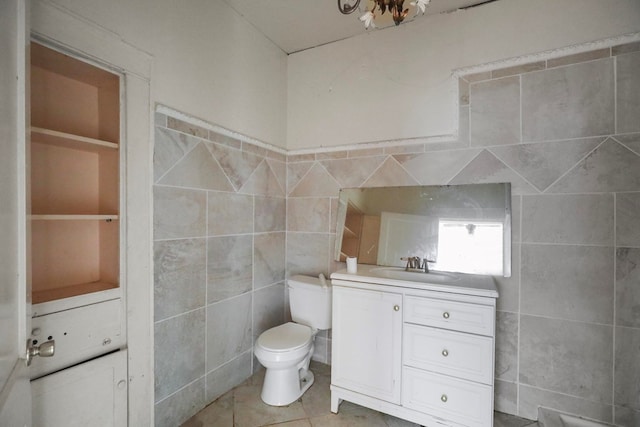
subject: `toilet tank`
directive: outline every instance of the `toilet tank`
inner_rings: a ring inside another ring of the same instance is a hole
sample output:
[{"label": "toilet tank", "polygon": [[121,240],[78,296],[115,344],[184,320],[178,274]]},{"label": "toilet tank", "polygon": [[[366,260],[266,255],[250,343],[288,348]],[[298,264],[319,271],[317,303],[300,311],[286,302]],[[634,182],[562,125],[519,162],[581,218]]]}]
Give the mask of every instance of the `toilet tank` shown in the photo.
[{"label": "toilet tank", "polygon": [[330,281],[326,280],[326,287],[323,287],[319,278],[310,276],[296,275],[288,279],[289,301],[292,319],[296,323],[303,324],[319,330],[331,329],[332,308],[332,293]]}]

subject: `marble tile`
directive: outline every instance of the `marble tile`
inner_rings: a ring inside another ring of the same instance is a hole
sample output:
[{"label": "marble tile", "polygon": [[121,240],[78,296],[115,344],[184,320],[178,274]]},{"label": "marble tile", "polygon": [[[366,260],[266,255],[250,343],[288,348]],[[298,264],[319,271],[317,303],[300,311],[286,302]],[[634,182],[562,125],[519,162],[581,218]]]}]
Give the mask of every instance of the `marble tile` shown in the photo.
[{"label": "marble tile", "polygon": [[493,155],[488,150],[483,150],[463,169],[447,184],[495,183],[510,182],[511,186],[512,195],[533,194],[539,192],[520,176]]},{"label": "marble tile", "polygon": [[614,135],[612,138],[636,154],[640,156],[640,133],[629,133],[631,134],[618,135]]},{"label": "marble tile", "polygon": [[546,191],[550,193],[582,193],[636,191],[640,188],[640,157],[622,145],[612,139],[608,139]]},{"label": "marble tile", "polygon": [[206,227],[206,192],[198,190],[192,190],[168,187],[154,186],[153,190],[154,206],[154,239],[164,239],[198,237],[205,235]]},{"label": "marble tile", "polygon": [[615,414],[614,419],[615,425],[622,426],[636,426],[640,425],[640,411],[633,410],[627,407],[623,407],[615,406],[614,411]]},{"label": "marble tile", "polygon": [[512,415],[496,412],[494,418],[494,422],[493,427],[522,427],[529,426],[533,423],[531,420],[523,419]]},{"label": "marble tile", "polygon": [[640,42],[631,42],[633,43],[628,43],[620,45],[615,46],[611,47],[612,55],[619,55],[640,51]]},{"label": "marble tile", "polygon": [[616,325],[640,328],[640,248],[617,248],[616,255]]},{"label": "marble tile", "polygon": [[558,411],[574,414],[580,414],[581,416],[605,422],[611,422],[612,418],[612,405],[601,403],[564,394],[524,385],[520,385],[519,390],[519,416],[532,419],[536,419],[538,415],[538,407],[552,408]]},{"label": "marble tile", "polygon": [[471,83],[491,79],[491,71],[483,71],[481,72],[475,73],[462,76],[462,78]]},{"label": "marble tile", "polygon": [[496,303],[498,311],[519,312],[520,281],[520,244],[512,244],[511,264],[512,272],[511,277],[494,276],[494,279],[498,288],[499,296]]},{"label": "marble tile", "polygon": [[[520,351],[519,380],[521,384],[536,387],[603,404],[611,405],[613,380],[612,370],[613,356],[612,352],[613,326],[608,326],[522,315],[520,322]],[[541,398],[537,404],[546,406]],[[521,394],[520,400],[522,409],[523,396]],[[587,413],[569,411],[587,415]],[[526,413],[519,415],[527,417]]]},{"label": "marble tile", "polygon": [[328,345],[329,341],[327,337],[316,336],[314,344],[314,352],[312,356],[312,360],[321,363],[326,364],[330,362],[330,360],[328,357]]},{"label": "marble tile", "polygon": [[306,416],[310,418],[329,415],[331,414],[330,407],[330,392],[329,390],[331,379],[329,375],[321,375],[315,367],[318,366],[328,366],[326,365],[315,364],[315,365],[310,366],[315,378],[314,383],[308,391],[301,398],[302,403]]},{"label": "marble tile", "polygon": [[393,158],[389,156],[381,165],[364,183],[362,187],[399,186],[416,185],[420,183],[413,177]]},{"label": "marble tile", "polygon": [[224,172],[219,165],[213,158],[203,143],[200,143],[188,153],[170,170],[158,181],[159,184],[183,187],[225,191],[230,191],[234,190]]},{"label": "marble tile", "polygon": [[347,157],[348,155],[348,151],[330,151],[328,152],[318,152],[315,154],[316,160],[335,159],[342,159]]},{"label": "marble tile", "polygon": [[287,177],[287,167],[284,161],[267,158],[265,160],[271,171],[275,177],[278,183],[283,197],[286,193]]},{"label": "marble tile", "polygon": [[387,155],[400,154],[421,153],[425,152],[425,144],[402,144],[404,145],[399,145],[384,147],[384,153]]},{"label": "marble tile", "polygon": [[514,76],[471,84],[470,93],[470,140],[471,146],[478,146],[482,147],[489,146],[509,144],[520,142],[520,80],[519,76]]},{"label": "marble tile", "polygon": [[255,196],[255,210],[253,219],[255,226],[255,232],[259,233],[261,232],[284,231],[286,230],[286,199],[278,197],[269,197]]},{"label": "marble tile", "polygon": [[256,154],[261,157],[266,157],[267,150],[266,148],[252,143],[246,142],[242,142],[242,150],[246,152]]},{"label": "marble tile", "polygon": [[255,195],[281,197],[285,197],[285,192],[267,161],[265,160],[257,167],[249,178],[240,189],[239,192]]},{"label": "marble tile", "polygon": [[154,183],[160,178],[186,154],[197,145],[198,139],[178,132],[163,128],[156,127],[154,137],[154,148],[153,161]]},{"label": "marble tile", "polygon": [[182,423],[205,406],[205,400],[204,379],[200,379],[155,405],[155,427],[174,427]]},{"label": "marble tile", "polygon": [[332,175],[342,188],[349,188],[360,187],[382,163],[386,158],[386,156],[376,156],[372,157],[365,157],[354,159],[326,160],[322,161],[321,163],[331,175]]},{"label": "marble tile", "polygon": [[640,247],[640,227],[638,227],[638,212],[640,212],[640,192],[636,193],[616,193],[616,246]]},{"label": "marble tile", "polygon": [[366,148],[351,150],[348,151],[348,158],[360,158],[365,157],[380,156],[384,155],[384,148],[380,147],[381,148]]},{"label": "marble tile", "polygon": [[590,152],[596,148],[604,139],[601,137],[551,142],[533,143],[491,148],[491,152],[502,161],[535,186],[538,190],[543,191],[551,185],[580,161]]},{"label": "marble tile", "polygon": [[256,289],[284,280],[285,270],[286,235],[283,231],[274,233],[256,234],[254,237],[254,247],[253,260],[254,264],[253,279],[253,288]]},{"label": "marble tile", "polygon": [[253,222],[254,214],[253,197],[239,194],[219,192],[208,192],[208,197],[207,236],[249,233],[253,232],[254,226]]},{"label": "marble tile", "polygon": [[495,378],[506,381],[517,381],[518,357],[518,314],[498,311],[496,313],[496,333],[495,356]]},{"label": "marble tile", "polygon": [[616,327],[615,332],[615,375],[614,404],[618,406],[623,406],[632,409],[636,411],[640,410],[640,365],[638,357],[640,353],[640,329],[636,329],[620,327]]},{"label": "marble tile", "polygon": [[265,331],[271,328],[285,323],[284,316],[284,281],[275,285],[263,288],[254,293],[253,324],[253,332],[254,342]]},{"label": "marble tile", "polygon": [[234,359],[212,371],[206,375],[206,398],[207,402],[212,402],[233,388],[239,385],[246,380],[252,375],[252,366],[251,366],[253,354],[252,350],[249,350]]},{"label": "marble tile", "polygon": [[163,319],[204,306],[206,285],[206,239],[179,239],[181,240],[160,241],[154,242],[154,317],[156,321]]},{"label": "marble tile", "polygon": [[263,157],[228,147],[218,144],[210,143],[207,146],[213,156],[217,161],[231,183],[236,192],[243,186],[258,166],[263,161]]},{"label": "marble tile", "polygon": [[296,401],[287,406],[277,407],[267,405],[263,403],[259,396],[261,385],[245,385],[237,387],[234,391],[234,421],[236,426],[262,426],[302,419],[306,417],[301,401]]},{"label": "marble tile", "polygon": [[157,127],[166,127],[167,125],[167,116],[164,114],[156,111],[155,113],[154,111],[154,126]]},{"label": "marble tile", "polygon": [[316,163],[312,161],[306,162],[291,163],[291,159],[289,157],[289,161],[287,164],[287,194],[290,194],[292,191],[304,177],[311,169]]},{"label": "marble tile", "polygon": [[546,67],[546,61],[539,61],[535,62],[503,68],[496,70],[491,70],[491,77],[495,79],[503,77],[512,76],[529,72],[536,71],[544,70]]},{"label": "marble tile", "polygon": [[316,198],[307,197],[303,198],[292,198],[287,201],[287,231],[317,232],[329,232],[331,215],[330,209],[331,205],[329,198]]},{"label": "marble tile", "polygon": [[[316,417],[310,419],[312,427],[388,427],[384,415],[372,410],[354,405],[349,402],[343,402],[340,406],[340,411],[338,415],[333,414]],[[356,407],[355,409],[351,409],[351,407]]]},{"label": "marble tile", "polygon": [[183,387],[201,377],[205,375],[205,347],[204,343],[205,309],[198,309],[160,322],[156,322],[154,326],[154,350],[155,398],[156,402],[160,401]]},{"label": "marble tile", "polygon": [[[232,391],[225,394],[209,405],[185,422],[181,427],[234,427],[233,418],[233,393]],[[172,426],[176,426],[175,422]]]},{"label": "marble tile", "polygon": [[322,273],[328,277],[329,254],[331,249],[329,246],[329,234],[309,233],[287,232],[287,274],[290,276],[297,274],[305,274],[314,276]]},{"label": "marble tile", "polygon": [[494,410],[510,414],[516,414],[518,405],[518,387],[517,383],[498,380],[494,380]]},{"label": "marble tile", "polygon": [[208,138],[208,130],[201,127],[173,117],[167,117],[167,126],[172,129],[191,135],[201,138]]},{"label": "marble tile", "polygon": [[619,133],[627,133],[640,131],[640,76],[638,72],[640,68],[640,52],[616,56],[616,70],[617,74],[616,87],[616,131]]},{"label": "marble tile", "polygon": [[311,161],[311,162],[315,160],[315,153],[307,153],[303,154],[289,154],[287,157],[287,161],[290,162],[306,162]]},{"label": "marble tile", "polygon": [[608,324],[613,324],[614,287],[613,280],[614,274],[613,249],[609,247],[522,244],[521,264],[521,313],[578,321]]},{"label": "marble tile", "polygon": [[206,333],[206,365],[207,371],[213,370],[235,358],[251,348],[252,344],[252,294],[246,294],[207,306]]},{"label": "marble tile", "polygon": [[252,268],[253,250],[253,240],[252,235],[242,235],[238,236],[230,236],[212,237],[207,239],[207,302],[210,303],[222,300],[248,292],[252,290],[253,276]]},{"label": "marble tile", "polygon": [[467,150],[457,150],[423,153],[425,154],[394,155],[394,158],[414,177],[423,185],[441,185],[448,182],[455,176],[477,156],[481,152],[477,149],[471,149]]},{"label": "marble tile", "polygon": [[338,197],[340,187],[339,183],[329,174],[325,168],[318,163],[315,163],[308,172],[297,184],[290,192],[290,197]]},{"label": "marble tile", "polygon": [[240,150],[242,147],[242,142],[235,138],[215,132],[215,131],[210,130],[208,135],[208,139],[213,142],[231,147]]},{"label": "marble tile", "polygon": [[614,132],[614,64],[612,58],[598,60],[522,75],[522,133],[523,141],[539,141],[567,139],[610,134]]},{"label": "marble tile", "polygon": [[614,199],[612,194],[587,194],[585,195],[547,195],[523,196],[522,223],[522,242],[597,245],[613,246],[614,226]]},{"label": "marble tile", "polygon": [[552,68],[583,62],[585,62],[608,57],[611,55],[610,48],[604,48],[602,49],[594,50],[560,57],[547,60],[547,67]]}]

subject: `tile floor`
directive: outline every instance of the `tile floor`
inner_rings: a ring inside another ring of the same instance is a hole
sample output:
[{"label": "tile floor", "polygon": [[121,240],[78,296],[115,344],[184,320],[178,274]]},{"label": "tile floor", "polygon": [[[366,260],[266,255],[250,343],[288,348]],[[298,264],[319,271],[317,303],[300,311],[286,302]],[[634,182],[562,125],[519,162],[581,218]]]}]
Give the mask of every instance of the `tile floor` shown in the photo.
[{"label": "tile floor", "polygon": [[[271,407],[261,402],[260,395],[264,372],[263,368],[242,384],[222,396],[184,423],[182,427],[253,427],[270,426],[295,427],[418,427],[415,424],[347,402],[342,403],[338,414],[331,414],[330,409],[330,366],[312,362],[311,369],[315,376],[315,383],[300,399],[286,407]],[[494,419],[494,427],[538,427],[538,423],[513,416],[496,412]]]}]

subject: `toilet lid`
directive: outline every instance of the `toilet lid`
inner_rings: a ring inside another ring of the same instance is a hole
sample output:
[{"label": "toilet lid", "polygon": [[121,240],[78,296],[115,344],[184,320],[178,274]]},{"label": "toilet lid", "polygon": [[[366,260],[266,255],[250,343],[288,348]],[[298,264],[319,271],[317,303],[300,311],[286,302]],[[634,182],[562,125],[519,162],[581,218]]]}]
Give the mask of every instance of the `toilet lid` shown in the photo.
[{"label": "toilet lid", "polygon": [[290,322],[273,328],[266,331],[259,336],[257,344],[266,350],[276,352],[288,351],[297,349],[306,345],[311,341],[311,327]]}]

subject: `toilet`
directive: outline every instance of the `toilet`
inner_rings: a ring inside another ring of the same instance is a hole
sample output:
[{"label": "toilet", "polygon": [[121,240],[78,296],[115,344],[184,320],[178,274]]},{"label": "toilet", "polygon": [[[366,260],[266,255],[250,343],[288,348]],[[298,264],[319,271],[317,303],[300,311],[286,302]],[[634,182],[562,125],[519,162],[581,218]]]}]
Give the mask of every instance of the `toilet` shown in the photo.
[{"label": "toilet", "polygon": [[286,406],[297,400],[313,384],[314,378],[313,374],[308,368],[314,349],[315,336],[319,330],[331,329],[331,286],[324,278],[296,275],[287,280],[292,321],[265,331],[257,339],[254,350],[255,357],[266,369],[261,398],[266,404],[274,406]]}]

